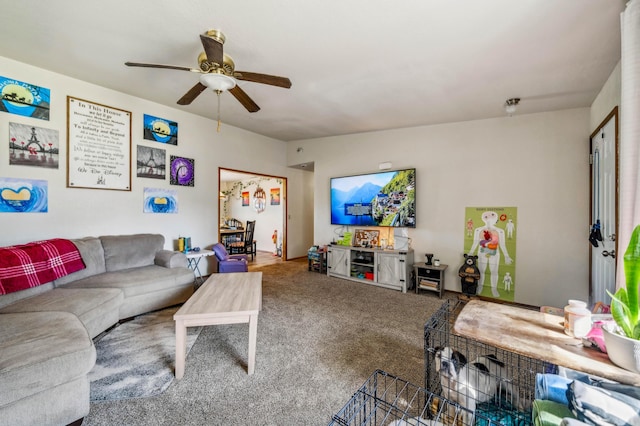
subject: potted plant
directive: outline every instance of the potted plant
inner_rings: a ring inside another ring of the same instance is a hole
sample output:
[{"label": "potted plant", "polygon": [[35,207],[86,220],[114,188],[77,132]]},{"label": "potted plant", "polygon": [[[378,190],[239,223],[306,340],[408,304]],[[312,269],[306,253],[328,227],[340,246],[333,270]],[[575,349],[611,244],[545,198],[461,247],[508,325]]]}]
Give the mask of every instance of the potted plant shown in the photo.
[{"label": "potted plant", "polygon": [[615,329],[603,327],[603,332],[608,355],[612,362],[628,370],[640,373],[640,326],[639,315],[640,307],[638,298],[640,275],[640,224],[633,231],[626,251],[623,258],[626,283],[626,287],[620,287],[612,297],[611,310],[613,318],[617,326]]}]

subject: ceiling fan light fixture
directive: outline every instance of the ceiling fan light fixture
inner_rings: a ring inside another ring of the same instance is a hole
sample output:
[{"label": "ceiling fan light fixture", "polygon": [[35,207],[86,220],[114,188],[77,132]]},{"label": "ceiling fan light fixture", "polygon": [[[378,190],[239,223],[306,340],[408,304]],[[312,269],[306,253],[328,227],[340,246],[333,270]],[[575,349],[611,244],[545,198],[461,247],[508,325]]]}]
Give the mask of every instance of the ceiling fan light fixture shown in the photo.
[{"label": "ceiling fan light fixture", "polygon": [[520,101],[520,98],[511,98],[506,100],[504,107],[505,108],[505,112],[510,116],[511,116],[515,113]]},{"label": "ceiling fan light fixture", "polygon": [[208,73],[200,75],[200,83],[217,92],[223,92],[231,89],[236,86],[236,80],[232,77],[219,73]]}]

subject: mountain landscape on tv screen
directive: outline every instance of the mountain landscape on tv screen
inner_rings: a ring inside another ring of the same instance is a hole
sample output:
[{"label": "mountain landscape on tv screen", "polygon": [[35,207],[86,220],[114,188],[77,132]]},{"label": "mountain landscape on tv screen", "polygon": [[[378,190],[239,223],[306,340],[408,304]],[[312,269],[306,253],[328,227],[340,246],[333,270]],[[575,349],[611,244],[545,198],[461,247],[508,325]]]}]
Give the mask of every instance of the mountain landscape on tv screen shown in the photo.
[{"label": "mountain landscape on tv screen", "polygon": [[371,183],[367,183],[360,187],[354,188],[347,192],[336,189],[331,189],[332,209],[332,224],[372,226],[378,225],[371,216],[350,216],[345,214],[345,204],[350,203],[359,203],[368,204],[377,196],[382,187]]},{"label": "mountain landscape on tv screen", "polygon": [[[415,227],[415,168],[396,172],[388,183],[382,186],[369,182],[348,191],[342,191],[336,188],[331,187],[331,223],[342,225]],[[346,213],[346,207],[355,204],[369,205],[370,215],[350,215]]]}]

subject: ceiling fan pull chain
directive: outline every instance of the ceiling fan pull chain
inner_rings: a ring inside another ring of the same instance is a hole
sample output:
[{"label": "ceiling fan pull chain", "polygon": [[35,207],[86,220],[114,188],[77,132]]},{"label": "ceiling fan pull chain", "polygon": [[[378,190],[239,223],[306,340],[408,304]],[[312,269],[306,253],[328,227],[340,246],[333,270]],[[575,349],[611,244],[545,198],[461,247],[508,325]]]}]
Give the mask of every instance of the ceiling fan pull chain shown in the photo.
[{"label": "ceiling fan pull chain", "polygon": [[217,90],[219,91],[216,91],[217,97],[217,104],[218,108],[217,115],[217,131],[219,134],[221,125],[220,118],[220,97],[221,91]]}]

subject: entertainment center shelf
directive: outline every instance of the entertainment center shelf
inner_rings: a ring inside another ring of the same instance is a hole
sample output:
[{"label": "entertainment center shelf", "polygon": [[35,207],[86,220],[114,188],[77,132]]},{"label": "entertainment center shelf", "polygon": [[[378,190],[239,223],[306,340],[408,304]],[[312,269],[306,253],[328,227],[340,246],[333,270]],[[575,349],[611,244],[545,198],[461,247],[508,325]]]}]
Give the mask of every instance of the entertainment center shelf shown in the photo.
[{"label": "entertainment center shelf", "polygon": [[336,245],[330,245],[327,250],[327,275],[350,280],[402,291],[404,294],[412,284],[411,277],[414,257],[413,250],[392,250]]}]

